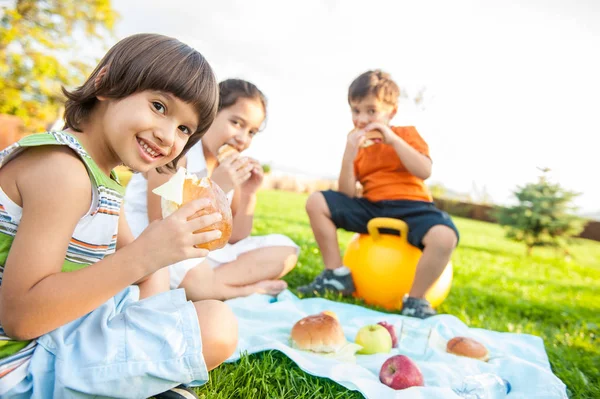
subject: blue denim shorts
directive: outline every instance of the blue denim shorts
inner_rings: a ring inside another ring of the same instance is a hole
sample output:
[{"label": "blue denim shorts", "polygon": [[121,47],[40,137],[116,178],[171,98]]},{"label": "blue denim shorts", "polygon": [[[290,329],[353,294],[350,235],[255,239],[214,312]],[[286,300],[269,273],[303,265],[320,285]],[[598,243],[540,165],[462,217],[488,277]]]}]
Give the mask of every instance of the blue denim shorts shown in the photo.
[{"label": "blue denim shorts", "polygon": [[[400,219],[407,223],[409,229],[408,242],[422,251],[424,247],[422,241],[424,237],[431,228],[437,225],[443,225],[451,228],[459,240],[459,232],[448,214],[436,208],[432,202],[405,200],[388,200],[372,202],[364,198],[349,197],[341,192],[329,190],[321,192],[324,196],[331,214],[333,223],[339,228],[349,231],[363,234],[367,234],[367,224],[371,219],[380,217]],[[382,233],[393,234],[398,234],[397,231],[382,229]]]},{"label": "blue denim shorts", "polygon": [[193,303],[186,300],[184,290],[180,289],[162,293],[139,301],[139,288],[132,285],[92,312],[39,338],[25,379],[9,392],[6,397],[41,398],[81,398],[89,396],[119,398],[146,398],[165,391],[182,383],[192,386],[202,385],[208,381],[208,372],[203,356],[199,323]]}]

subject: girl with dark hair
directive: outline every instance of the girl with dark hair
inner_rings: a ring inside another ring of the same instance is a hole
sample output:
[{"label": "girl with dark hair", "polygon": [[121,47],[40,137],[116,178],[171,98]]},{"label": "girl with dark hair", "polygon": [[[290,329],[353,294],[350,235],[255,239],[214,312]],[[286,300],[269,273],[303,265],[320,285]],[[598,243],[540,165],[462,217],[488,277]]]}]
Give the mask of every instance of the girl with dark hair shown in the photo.
[{"label": "girl with dark hair", "polygon": [[[267,101],[262,92],[252,83],[238,79],[228,79],[219,84],[220,101],[217,116],[202,140],[191,149],[180,164],[200,177],[208,176],[229,194],[233,216],[233,231],[231,239],[225,248],[210,252],[206,258],[185,260],[169,267],[171,288],[184,288],[189,300],[212,299],[227,299],[259,293],[275,295],[287,288],[287,284],[280,278],[292,270],[297,261],[298,247],[290,238],[279,234],[251,237],[254,212],[257,200],[256,193],[263,180],[262,166],[255,160],[242,155],[265,124]],[[151,221],[161,219],[160,197],[152,193],[153,189],[167,181],[172,174],[151,171],[144,175],[138,174],[133,176],[127,188],[125,207],[127,220],[134,234],[141,234]],[[218,159],[219,151],[225,144],[235,149],[229,157]]]}]

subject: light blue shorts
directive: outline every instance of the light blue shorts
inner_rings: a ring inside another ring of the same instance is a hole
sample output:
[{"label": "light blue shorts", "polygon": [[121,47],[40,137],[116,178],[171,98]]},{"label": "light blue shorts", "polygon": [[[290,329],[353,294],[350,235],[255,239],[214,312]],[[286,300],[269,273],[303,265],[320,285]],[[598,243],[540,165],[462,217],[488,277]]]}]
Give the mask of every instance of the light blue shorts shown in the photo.
[{"label": "light blue shorts", "polygon": [[186,300],[184,289],[172,290],[140,301],[138,286],[131,286],[92,312],[39,338],[32,358],[27,377],[3,397],[44,398],[80,398],[89,396],[119,398],[146,398],[165,391],[181,383],[193,386],[202,385],[208,381],[208,372],[203,356],[199,323],[193,303]]}]

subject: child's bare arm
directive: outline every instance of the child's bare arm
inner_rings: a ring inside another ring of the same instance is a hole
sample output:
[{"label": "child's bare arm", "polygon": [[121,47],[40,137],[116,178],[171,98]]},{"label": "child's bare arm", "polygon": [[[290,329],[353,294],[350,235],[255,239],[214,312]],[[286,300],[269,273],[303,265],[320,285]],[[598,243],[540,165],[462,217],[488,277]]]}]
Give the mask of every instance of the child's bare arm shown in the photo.
[{"label": "child's bare arm", "polygon": [[425,181],[431,174],[432,164],[431,159],[419,152],[404,140],[398,136],[386,125],[379,123],[371,123],[365,127],[365,131],[376,130],[380,131],[383,135],[386,143],[392,145],[403,164],[411,174]]},{"label": "child's bare arm", "polygon": [[423,180],[427,179],[431,176],[432,166],[432,162],[430,158],[419,152],[398,136],[394,136],[398,139],[391,142],[396,152],[402,161],[407,170],[413,175]]},{"label": "child's bare arm", "polygon": [[234,195],[232,200],[231,207],[233,218],[232,234],[229,243],[235,243],[248,237],[252,230],[254,214],[257,201],[257,197],[255,193],[247,194],[242,193],[242,190],[234,190]]},{"label": "child's bare arm", "polygon": [[166,265],[188,258],[205,256],[207,251],[194,248],[193,244],[208,242],[219,237],[221,232],[191,233],[217,221],[218,215],[209,215],[186,222],[187,218],[207,204],[201,200],[187,204],[156,227],[147,229],[141,238],[101,261],[73,272],[61,273],[66,251],[76,225],[89,208],[91,200],[91,186],[85,166],[73,155],[59,150],[45,149],[30,150],[10,163],[19,162],[19,173],[16,181],[22,202],[23,212],[21,221],[6,262],[0,294],[0,318],[3,327],[9,336],[19,339],[32,339],[63,325],[93,310],[126,287]]},{"label": "child's bare arm", "polygon": [[[170,289],[169,280],[169,268],[163,268],[147,276],[136,282],[140,290],[140,299],[142,299],[159,293],[168,291]],[[119,221],[118,237],[117,242],[117,251],[130,244],[134,241],[134,237],[126,220],[123,206],[121,206]]]},{"label": "child's bare arm", "polygon": [[354,197],[356,193],[356,178],[354,174],[354,168],[353,166],[358,150],[365,140],[365,133],[363,130],[353,129],[348,135],[345,151],[343,156],[342,165],[338,181],[338,190],[350,197]]}]

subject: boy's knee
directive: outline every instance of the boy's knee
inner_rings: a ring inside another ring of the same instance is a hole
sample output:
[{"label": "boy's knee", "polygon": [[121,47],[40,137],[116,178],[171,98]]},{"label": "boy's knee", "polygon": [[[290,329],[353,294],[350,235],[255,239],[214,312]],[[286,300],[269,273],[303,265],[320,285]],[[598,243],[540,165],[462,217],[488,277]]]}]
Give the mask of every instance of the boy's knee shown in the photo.
[{"label": "boy's knee", "polygon": [[457,244],[457,236],[454,230],[446,225],[441,225],[434,226],[428,231],[423,240],[423,243],[425,247],[435,248],[436,250],[446,252],[452,252],[455,248]]},{"label": "boy's knee", "polygon": [[201,333],[203,353],[207,367],[210,370],[216,367],[222,363],[233,354],[237,346],[238,338],[238,324],[235,316],[228,305],[220,301],[214,300],[207,300],[194,303],[198,315]]},{"label": "boy's knee", "polygon": [[309,215],[323,214],[328,214],[328,210],[327,203],[324,196],[321,192],[317,191],[312,193],[307,200],[305,207],[306,211]]}]

